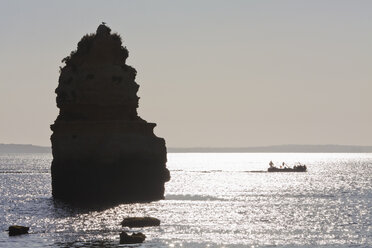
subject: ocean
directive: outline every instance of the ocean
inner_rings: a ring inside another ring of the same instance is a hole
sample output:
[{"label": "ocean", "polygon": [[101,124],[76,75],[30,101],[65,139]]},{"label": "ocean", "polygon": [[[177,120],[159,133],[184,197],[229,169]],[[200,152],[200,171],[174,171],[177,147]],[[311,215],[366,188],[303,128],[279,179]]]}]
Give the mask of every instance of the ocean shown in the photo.
[{"label": "ocean", "polygon": [[[50,166],[52,158],[51,154],[0,154],[0,247],[197,247],[368,247],[372,247],[372,153],[366,153],[229,153],[169,153],[167,166],[171,174],[171,179],[166,185],[165,199],[157,202],[138,204],[124,204],[106,209],[91,210],[74,208],[51,198],[51,188]],[[152,216],[161,220],[161,226],[129,229],[121,227],[120,223],[123,218],[132,216]],[[270,159],[276,164],[284,162],[290,165],[299,162],[306,164],[309,172],[301,173],[266,173]],[[143,232],[147,237],[143,244],[133,245],[119,245],[119,233],[123,230]],[[9,237],[6,231],[9,225],[30,225],[30,233],[25,235]]]}]

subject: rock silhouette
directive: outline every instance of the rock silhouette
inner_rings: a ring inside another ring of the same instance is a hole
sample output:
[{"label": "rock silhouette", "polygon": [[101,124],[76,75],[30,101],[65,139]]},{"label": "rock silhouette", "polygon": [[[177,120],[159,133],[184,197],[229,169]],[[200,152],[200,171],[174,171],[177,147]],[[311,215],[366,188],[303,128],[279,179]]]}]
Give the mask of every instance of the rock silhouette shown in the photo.
[{"label": "rock silhouette", "polygon": [[52,175],[52,193],[54,198],[72,202],[93,202],[97,203],[118,202],[145,202],[164,198],[164,183],[170,179],[169,172],[166,168],[166,151],[165,140],[156,136],[153,131],[156,124],[147,122],[138,116],[137,111],[139,98],[136,94],[140,86],[135,82],[136,70],[127,64],[128,50],[122,46],[121,37],[117,34],[111,34],[111,29],[102,23],[94,34],[85,35],[78,44],[77,50],[62,60],[66,65],[60,69],[59,85],[55,91],[57,95],[56,102],[60,112],[55,122],[51,126],[53,133],[51,137],[53,158],[51,169]]},{"label": "rock silhouette", "polygon": [[124,219],[121,223],[122,226],[126,226],[131,228],[134,227],[140,227],[155,226],[159,226],[160,224],[160,220],[156,218],[152,217],[127,217],[129,218],[124,218]]},{"label": "rock silhouette", "polygon": [[142,242],[146,239],[146,235],[140,232],[136,233],[132,233],[132,235],[128,235],[125,231],[122,231],[120,234],[120,244],[131,244],[144,243]]},{"label": "rock silhouette", "polygon": [[9,236],[13,236],[25,234],[28,234],[29,228],[30,227],[15,225],[11,225],[13,226],[9,226],[8,230],[9,234]]}]

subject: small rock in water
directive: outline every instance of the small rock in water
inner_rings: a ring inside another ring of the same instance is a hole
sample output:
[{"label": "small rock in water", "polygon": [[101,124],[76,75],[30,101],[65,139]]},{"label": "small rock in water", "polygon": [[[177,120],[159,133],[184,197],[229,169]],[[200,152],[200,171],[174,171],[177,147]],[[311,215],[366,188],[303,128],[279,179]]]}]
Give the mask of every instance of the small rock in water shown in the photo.
[{"label": "small rock in water", "polygon": [[13,226],[9,226],[8,230],[9,232],[9,236],[12,236],[24,234],[28,234],[29,228],[30,227],[15,225],[11,225]]},{"label": "small rock in water", "polygon": [[132,235],[128,235],[125,231],[122,231],[121,235],[120,233],[120,244],[132,244],[141,243],[145,240],[146,236],[142,233],[133,233]]},{"label": "small rock in water", "polygon": [[121,222],[122,226],[133,227],[138,227],[155,226],[159,226],[160,224],[160,220],[156,218],[152,217],[128,217],[130,218],[126,218]]}]

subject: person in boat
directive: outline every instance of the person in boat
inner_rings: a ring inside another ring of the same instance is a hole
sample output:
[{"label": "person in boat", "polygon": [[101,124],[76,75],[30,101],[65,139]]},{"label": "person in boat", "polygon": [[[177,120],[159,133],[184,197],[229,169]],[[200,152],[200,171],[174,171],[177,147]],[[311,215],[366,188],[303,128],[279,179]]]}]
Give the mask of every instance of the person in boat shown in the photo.
[{"label": "person in boat", "polygon": [[274,166],[273,162],[271,160],[269,164],[270,168],[273,168]]}]

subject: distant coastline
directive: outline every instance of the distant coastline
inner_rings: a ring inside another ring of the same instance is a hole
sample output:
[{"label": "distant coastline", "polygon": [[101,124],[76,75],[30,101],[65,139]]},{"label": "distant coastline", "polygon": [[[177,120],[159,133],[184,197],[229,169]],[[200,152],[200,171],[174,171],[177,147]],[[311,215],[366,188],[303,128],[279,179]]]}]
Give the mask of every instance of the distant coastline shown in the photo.
[{"label": "distant coastline", "polygon": [[[168,153],[372,153],[372,146],[362,146],[340,145],[277,145],[275,146],[249,147],[234,148],[212,147],[178,148],[168,148]],[[9,153],[51,153],[51,147],[39,146],[28,144],[0,144],[0,154]]]},{"label": "distant coastline", "polygon": [[368,153],[372,152],[372,146],[363,146],[341,145],[277,145],[273,146],[250,147],[232,148],[168,148],[168,152],[175,153],[231,153]]},{"label": "distant coastline", "polygon": [[9,153],[51,153],[51,147],[37,146],[29,144],[0,144],[0,154]]}]

